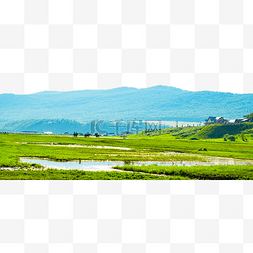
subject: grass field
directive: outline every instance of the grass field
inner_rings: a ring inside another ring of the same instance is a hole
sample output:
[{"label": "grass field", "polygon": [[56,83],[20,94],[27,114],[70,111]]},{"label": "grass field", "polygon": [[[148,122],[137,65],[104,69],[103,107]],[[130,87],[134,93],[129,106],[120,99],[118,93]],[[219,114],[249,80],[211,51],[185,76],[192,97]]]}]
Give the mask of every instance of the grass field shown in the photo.
[{"label": "grass field", "polygon": [[126,171],[139,172],[148,173],[154,175],[159,175],[170,176],[172,180],[174,176],[185,179],[211,180],[253,180],[253,165],[226,165],[204,166],[179,166],[181,167],[175,166],[157,166],[153,165],[143,166],[135,166],[127,165],[125,166],[115,166],[115,169]]},{"label": "grass field", "polygon": [[187,179],[187,178],[176,176],[172,178],[157,175],[141,173],[125,172],[119,172],[115,171],[111,172],[94,172],[74,170],[63,170],[49,169],[40,171],[34,170],[28,169],[30,170],[22,170],[12,171],[6,170],[0,171],[0,180],[157,180],[180,179]]},{"label": "grass field", "polygon": [[[247,137],[247,141],[243,141],[238,132],[236,141],[224,141],[224,138],[191,140],[192,136],[196,136],[199,133],[203,134],[204,127],[195,127],[197,128],[171,129],[164,130],[162,136],[155,133],[148,135],[143,133],[125,138],[119,137],[110,137],[90,138],[54,135],[50,136],[40,135],[0,134],[0,168],[6,167],[19,168],[21,169],[16,171],[0,170],[0,179],[110,179],[219,179],[252,179],[253,166],[204,166],[178,167],[180,166],[162,168],[157,166],[151,167],[125,166],[117,169],[127,170],[135,172],[90,172],[71,170],[72,171],[56,170],[40,170],[41,166],[37,164],[20,163],[20,157],[31,157],[46,158],[59,161],[84,160],[98,160],[121,161],[200,161],[204,162],[208,161],[209,157],[222,157],[247,160],[253,160],[253,145],[252,130],[243,128]],[[93,146],[121,147],[130,148],[130,150],[125,150],[109,148],[97,148]],[[172,154],[168,152],[178,152],[179,154]],[[78,145],[78,147],[73,147],[69,145]],[[80,145],[90,147],[79,147]],[[181,153],[186,153],[183,155],[178,155]],[[206,149],[207,151],[200,151]]]}]

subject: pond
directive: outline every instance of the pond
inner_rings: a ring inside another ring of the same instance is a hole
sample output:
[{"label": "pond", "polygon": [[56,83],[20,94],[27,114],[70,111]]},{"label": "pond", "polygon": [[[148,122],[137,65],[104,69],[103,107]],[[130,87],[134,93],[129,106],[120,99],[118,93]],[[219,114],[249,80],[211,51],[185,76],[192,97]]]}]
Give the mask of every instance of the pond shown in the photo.
[{"label": "pond", "polygon": [[124,162],[120,162],[102,161],[76,161],[60,162],[44,159],[33,159],[23,158],[22,157],[21,162],[32,163],[36,163],[41,165],[45,167],[46,168],[65,169],[67,170],[72,169],[84,170],[89,171],[113,171],[112,167],[118,165],[124,165]]},{"label": "pond", "polygon": [[[73,169],[83,170],[90,171],[112,171],[116,169],[111,168],[117,165],[122,166],[128,164],[130,164],[122,161],[91,161],[83,160],[77,161],[59,162],[45,159],[29,158],[21,158],[21,162],[32,163],[36,163],[41,165],[45,167],[45,168],[66,169],[66,170]],[[182,166],[203,165],[209,166],[210,165],[217,165],[217,163],[215,162],[191,162],[187,161],[169,162],[152,162],[150,161],[146,162],[142,162],[138,161],[138,162],[129,163],[132,165],[148,165],[169,166],[175,165]],[[221,164],[230,164],[232,163],[227,163],[225,162]]]}]

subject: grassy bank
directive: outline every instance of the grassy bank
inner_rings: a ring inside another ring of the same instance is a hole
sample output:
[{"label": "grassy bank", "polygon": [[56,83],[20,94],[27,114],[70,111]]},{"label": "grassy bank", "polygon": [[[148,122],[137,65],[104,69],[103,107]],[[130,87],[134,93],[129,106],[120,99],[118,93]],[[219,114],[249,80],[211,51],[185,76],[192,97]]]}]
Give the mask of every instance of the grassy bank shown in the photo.
[{"label": "grassy bank", "polygon": [[252,136],[253,130],[253,123],[249,123],[245,122],[247,123],[228,125],[218,124],[214,124],[206,126],[185,127],[169,128],[164,129],[159,131],[144,131],[137,135],[136,136],[140,137],[147,136],[152,137],[161,135],[165,135],[177,138],[184,139],[196,138],[201,139],[213,139],[222,138],[226,134],[237,136],[240,136],[242,132],[243,133],[247,135],[248,139],[249,139],[253,140],[253,134]]},{"label": "grassy bank", "polygon": [[18,171],[2,170],[0,172],[0,180],[160,180],[185,179],[187,178],[177,176],[171,177],[167,177],[156,175],[140,173],[124,172],[94,172],[75,170],[64,170],[49,169],[45,170],[16,170]]},{"label": "grassy bank", "polygon": [[253,180],[253,166],[247,165],[225,165],[203,166],[158,166],[154,165],[142,166],[135,166],[128,165],[124,166],[116,166],[113,168],[120,170],[138,172],[168,176],[175,177],[175,176],[184,178],[185,179],[212,180]]},{"label": "grassy bank", "polygon": [[112,171],[114,172],[100,171],[95,172],[75,170],[66,170],[46,169],[48,170],[20,169],[15,171],[7,170],[0,170],[0,180],[253,180],[253,166],[243,165],[245,166],[233,165],[198,166],[193,166],[189,167],[185,166],[155,166],[157,165],[139,166],[126,165],[124,166],[114,166],[115,169],[124,171],[125,172]]}]

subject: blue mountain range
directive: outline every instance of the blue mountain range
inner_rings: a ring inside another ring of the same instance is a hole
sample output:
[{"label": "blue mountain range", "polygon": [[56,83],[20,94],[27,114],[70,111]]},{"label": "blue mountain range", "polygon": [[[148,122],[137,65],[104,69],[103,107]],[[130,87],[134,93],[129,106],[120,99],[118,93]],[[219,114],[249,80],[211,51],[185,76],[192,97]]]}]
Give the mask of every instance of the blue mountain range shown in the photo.
[{"label": "blue mountain range", "polygon": [[16,121],[36,119],[66,119],[81,122],[97,119],[110,120],[138,118],[144,120],[166,120],[196,122],[203,121],[210,116],[222,116],[228,119],[240,118],[253,112],[253,94],[238,94],[208,91],[192,92],[173,87],[163,86],[156,86],[142,89],[124,87],[107,90],[90,90],[63,92],[47,91],[28,95],[0,94],[0,122],[5,123],[9,121]]}]

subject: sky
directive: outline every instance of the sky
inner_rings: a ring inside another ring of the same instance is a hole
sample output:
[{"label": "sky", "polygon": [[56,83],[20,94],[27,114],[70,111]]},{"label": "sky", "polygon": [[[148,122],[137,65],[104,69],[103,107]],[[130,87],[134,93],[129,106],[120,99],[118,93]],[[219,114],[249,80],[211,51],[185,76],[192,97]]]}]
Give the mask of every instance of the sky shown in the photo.
[{"label": "sky", "polygon": [[92,89],[109,89],[122,86],[144,88],[159,85],[167,85],[193,91],[206,90],[240,93],[253,93],[253,19],[252,14],[253,2],[248,0],[243,1],[213,0],[138,0],[111,0],[103,1],[41,0],[31,1],[9,0],[11,1],[0,1],[0,93],[28,94],[46,90],[66,91]]}]

